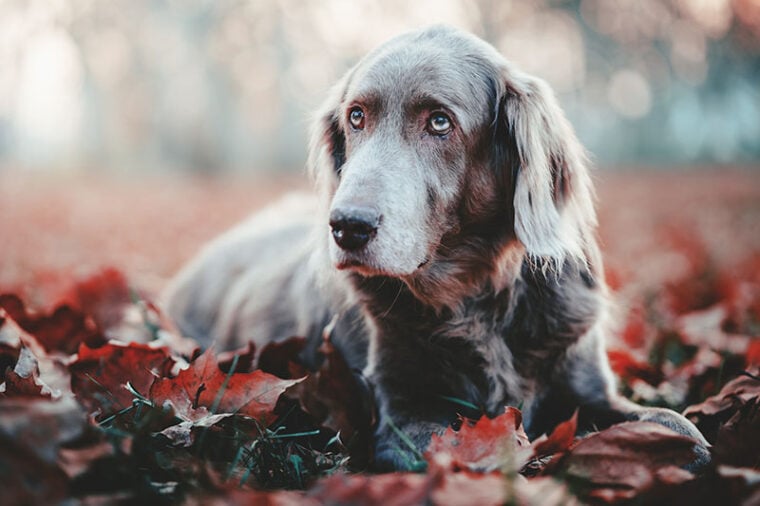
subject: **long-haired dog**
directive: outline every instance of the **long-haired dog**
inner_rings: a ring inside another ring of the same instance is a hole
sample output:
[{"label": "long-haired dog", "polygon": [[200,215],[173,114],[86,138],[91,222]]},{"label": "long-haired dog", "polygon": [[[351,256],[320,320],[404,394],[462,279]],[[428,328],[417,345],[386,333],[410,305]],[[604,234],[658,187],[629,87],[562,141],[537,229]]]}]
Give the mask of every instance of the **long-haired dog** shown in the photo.
[{"label": "long-haired dog", "polygon": [[366,56],[340,80],[319,112],[313,132],[308,166],[318,188],[318,201],[296,196],[252,218],[210,244],[173,282],[168,294],[167,309],[185,335],[229,349],[251,340],[259,345],[296,335],[306,336],[310,345],[304,360],[313,364],[324,326],[334,320],[333,340],[353,367],[362,369],[374,387],[379,418],[375,436],[375,463],[378,469],[400,469],[408,464],[398,432],[403,432],[421,450],[469,405],[492,417],[503,412],[505,405],[521,405],[528,435],[535,438],[578,409],[583,427],[602,427],[625,420],[653,420],[694,438],[701,463],[707,461],[706,441],[691,423],[673,411],[641,407],[619,396],[605,353],[608,295],[596,239],[592,184],[583,150],[547,84],[516,69],[484,41],[450,28],[437,27],[398,36]]}]

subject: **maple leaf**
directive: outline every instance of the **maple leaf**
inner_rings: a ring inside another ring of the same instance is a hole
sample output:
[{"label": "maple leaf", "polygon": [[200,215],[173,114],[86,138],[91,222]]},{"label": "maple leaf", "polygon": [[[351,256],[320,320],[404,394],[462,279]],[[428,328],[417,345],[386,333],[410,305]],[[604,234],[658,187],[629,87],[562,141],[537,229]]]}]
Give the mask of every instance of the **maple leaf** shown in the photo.
[{"label": "maple leaf", "polygon": [[409,473],[392,473],[373,476],[351,475],[338,474],[321,480],[307,495],[321,504],[352,504],[394,506],[404,506],[412,504],[424,504],[429,502],[428,498],[432,488],[431,478],[425,475]]},{"label": "maple leaf", "polygon": [[531,442],[534,457],[541,457],[567,451],[574,442],[577,429],[578,411],[577,409],[571,418],[557,425],[549,435],[543,435]]},{"label": "maple leaf", "polygon": [[[719,393],[706,399],[701,403],[688,407],[683,414],[693,422],[707,438],[709,442],[714,441],[720,426],[745,404],[760,396],[760,379],[756,374],[747,372],[733,379],[724,385]],[[752,370],[756,373],[757,369]]]},{"label": "maple leaf", "polygon": [[518,470],[530,456],[530,449],[528,439],[521,425],[522,417],[520,411],[512,407],[507,407],[502,415],[494,418],[482,417],[473,424],[465,422],[457,432],[450,426],[440,435],[433,435],[424,456],[429,462],[437,453],[450,455],[452,467],[456,469],[493,470],[508,464]]},{"label": "maple leaf", "polygon": [[760,367],[760,339],[755,339],[750,345],[747,351],[745,360],[747,367]]},{"label": "maple leaf", "polygon": [[125,275],[115,268],[107,268],[95,274],[74,283],[58,302],[58,305],[66,305],[91,317],[99,331],[104,333],[110,328],[118,324],[122,319],[125,308],[132,303],[129,287]]},{"label": "maple leaf", "polygon": [[348,475],[338,474],[321,479],[301,497],[297,504],[336,504],[374,506],[405,506],[411,504],[434,504],[440,506],[457,506],[462,505],[493,506],[507,504],[540,504],[544,506],[566,506],[580,504],[568,491],[566,486],[551,478],[541,478],[530,481],[521,476],[506,477],[498,472],[480,473],[463,470],[453,472],[447,468],[433,466],[427,475],[400,472],[377,475]]},{"label": "maple leaf", "polygon": [[650,365],[635,359],[628,351],[613,349],[607,351],[608,360],[613,371],[624,380],[629,381],[636,379],[642,380],[649,384],[658,384],[662,379],[662,374]]},{"label": "maple leaf", "polygon": [[87,319],[84,314],[67,305],[58,306],[51,314],[30,314],[19,297],[12,294],[2,294],[0,298],[0,307],[6,311],[8,316],[13,320],[24,330],[30,334],[49,352],[58,351],[67,354],[74,354],[81,343],[86,343],[91,346],[96,346],[105,342],[103,337],[97,330],[91,320]]},{"label": "maple leaf", "polygon": [[[261,351],[258,361],[258,367],[264,371],[282,378],[288,379],[297,376],[303,376],[305,373],[305,369],[299,366],[298,356],[306,346],[306,339],[301,337],[292,337],[283,341],[272,342],[266,345]],[[330,356],[325,359],[330,360]]]},{"label": "maple leaf", "polygon": [[740,467],[744,466],[760,469],[760,397],[755,397],[741,405],[729,420],[719,428],[713,452],[717,461],[721,463]]},{"label": "maple leaf", "polygon": [[21,347],[18,359],[13,369],[8,368],[5,372],[4,377],[4,384],[0,385],[0,397],[47,398],[51,397],[50,389],[39,379],[39,369],[37,361],[31,351],[26,347]]},{"label": "maple leaf", "polygon": [[[298,399],[304,411],[310,415],[317,424],[339,433],[345,441],[353,440],[356,435],[355,449],[361,452],[361,447],[365,445],[370,434],[374,416],[374,400],[363,377],[351,370],[340,353],[332,344],[327,334],[319,349],[324,359],[318,370],[306,378],[304,382],[294,389],[290,395]],[[274,356],[273,352],[267,357],[262,351],[263,365],[283,371],[286,367],[293,371],[298,372],[299,367],[291,361],[287,361],[285,356]],[[296,341],[291,346],[284,345],[274,350],[279,355],[288,348],[291,352],[298,349],[302,342]]]},{"label": "maple leaf", "polygon": [[246,415],[257,420],[266,428],[276,417],[273,412],[275,406],[280,396],[284,391],[303,380],[297,379],[285,380],[259,370],[248,373],[224,373],[219,367],[212,349],[208,349],[175,377],[158,379],[150,389],[150,400],[159,405],[169,402],[174,408],[177,416],[187,421],[198,421],[210,415],[221,413],[236,413]]},{"label": "maple leaf", "polygon": [[110,343],[98,348],[92,349],[85,345],[80,346],[77,360],[69,366],[72,390],[81,404],[91,413],[98,412],[101,420],[131,406],[135,396],[124,387],[129,382],[138,393],[146,394],[155,380],[169,374],[174,362],[165,348],[154,348],[140,343],[131,343],[127,345]]},{"label": "maple leaf", "polygon": [[255,368],[256,345],[250,341],[246,346],[240,349],[221,352],[217,355],[217,359],[219,367],[223,372],[228,373],[234,362],[235,366],[235,373],[252,372]]},{"label": "maple leaf", "polygon": [[631,499],[651,489],[661,482],[678,483],[692,479],[693,475],[678,468],[693,461],[695,441],[679,434],[659,424],[648,422],[625,422],[581,439],[563,457],[553,471],[576,485],[583,495],[609,502],[625,499]]}]

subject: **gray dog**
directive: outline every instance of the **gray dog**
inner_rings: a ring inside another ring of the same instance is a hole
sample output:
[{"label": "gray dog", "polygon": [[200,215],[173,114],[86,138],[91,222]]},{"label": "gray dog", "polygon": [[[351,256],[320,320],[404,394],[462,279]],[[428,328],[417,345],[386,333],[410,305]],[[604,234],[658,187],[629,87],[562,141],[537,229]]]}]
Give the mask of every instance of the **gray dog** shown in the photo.
[{"label": "gray dog", "polygon": [[214,241],[176,277],[167,294],[167,309],[185,335],[229,349],[253,340],[258,346],[295,335],[307,336],[310,344],[304,360],[314,367],[323,328],[333,321],[332,338],[351,366],[361,369],[374,386],[379,415],[375,445],[375,464],[378,469],[403,469],[409,465],[399,430],[421,450],[469,406],[492,417],[502,413],[506,405],[521,405],[529,437],[548,431],[578,408],[583,427],[602,427],[625,420],[653,420],[697,440],[698,466],[709,459],[704,438],[690,422],[673,411],[641,407],[619,396],[605,354],[608,296],[595,234],[593,191],[584,152],[546,83],[514,68],[489,45],[475,37],[450,28],[436,27],[396,37],[365,57],[334,87],[316,119],[308,165],[318,188],[319,199],[293,197],[257,215]]}]

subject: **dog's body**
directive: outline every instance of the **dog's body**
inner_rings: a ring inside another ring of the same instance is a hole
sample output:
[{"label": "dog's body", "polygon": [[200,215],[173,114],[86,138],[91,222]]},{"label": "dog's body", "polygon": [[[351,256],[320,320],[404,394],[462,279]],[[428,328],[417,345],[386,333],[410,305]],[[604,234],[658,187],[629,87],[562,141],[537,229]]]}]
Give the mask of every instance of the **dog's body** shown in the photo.
[{"label": "dog's body", "polygon": [[604,351],[608,299],[596,241],[592,189],[583,151],[546,84],[511,67],[493,48],[474,37],[446,28],[434,28],[398,37],[367,56],[337,85],[318,117],[308,162],[322,198],[309,204],[283,203],[243,224],[216,241],[178,276],[169,291],[168,310],[183,332],[208,344],[213,338],[229,349],[251,340],[259,345],[296,335],[307,336],[310,346],[305,358],[313,366],[324,326],[336,319],[331,337],[353,367],[364,370],[374,387],[379,413],[375,458],[378,468],[396,469],[408,466],[399,429],[421,450],[460,413],[498,415],[506,405],[521,405],[528,435],[539,436],[579,408],[583,425],[601,427],[623,420],[650,419],[707,443],[688,421],[672,411],[642,408],[618,396]]}]

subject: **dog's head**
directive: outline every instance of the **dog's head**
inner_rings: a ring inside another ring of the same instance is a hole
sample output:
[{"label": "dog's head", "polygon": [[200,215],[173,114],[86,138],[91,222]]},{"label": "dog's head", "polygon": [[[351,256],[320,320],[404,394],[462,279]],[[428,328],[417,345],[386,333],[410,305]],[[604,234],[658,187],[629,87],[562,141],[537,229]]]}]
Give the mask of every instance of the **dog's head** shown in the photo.
[{"label": "dog's head", "polygon": [[422,293],[431,291],[472,284],[471,277],[494,270],[507,249],[521,248],[541,264],[560,264],[569,257],[585,259],[588,243],[593,241],[594,216],[591,187],[583,151],[546,83],[516,70],[488,44],[475,37],[450,28],[436,27],[397,37],[366,56],[335,87],[319,113],[313,133],[309,165],[330,205],[323,233],[329,236],[330,258],[336,267],[366,276],[384,275],[400,278]]}]

